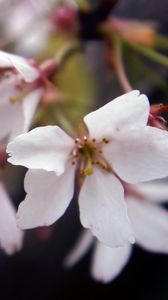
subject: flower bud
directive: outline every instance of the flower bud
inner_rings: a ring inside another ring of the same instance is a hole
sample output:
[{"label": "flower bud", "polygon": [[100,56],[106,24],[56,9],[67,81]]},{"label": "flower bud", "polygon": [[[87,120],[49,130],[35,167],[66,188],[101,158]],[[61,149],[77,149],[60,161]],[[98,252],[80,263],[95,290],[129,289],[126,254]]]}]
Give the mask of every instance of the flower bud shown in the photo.
[{"label": "flower bud", "polygon": [[50,226],[50,227],[43,226],[35,229],[35,233],[38,238],[40,241],[45,243],[49,241],[48,240],[51,238],[53,231],[53,227]]},{"label": "flower bud", "polygon": [[168,111],[168,107],[167,105],[159,104],[153,104],[155,105],[151,105],[150,110],[150,112],[148,120],[148,125],[150,125],[150,126],[159,128],[163,130],[167,130],[167,123],[165,119],[161,115],[162,112],[166,112]]},{"label": "flower bud", "polygon": [[79,26],[78,19],[77,10],[73,7],[66,5],[62,5],[58,7],[57,7],[52,17],[53,23],[59,31],[66,32],[77,31]]},{"label": "flower bud", "polygon": [[124,39],[131,43],[133,43],[148,46],[152,46],[155,44],[156,36],[156,27],[153,23],[149,23],[141,21],[135,20],[123,20],[116,18],[111,18],[107,23],[107,27],[111,30],[112,30],[119,35]]}]

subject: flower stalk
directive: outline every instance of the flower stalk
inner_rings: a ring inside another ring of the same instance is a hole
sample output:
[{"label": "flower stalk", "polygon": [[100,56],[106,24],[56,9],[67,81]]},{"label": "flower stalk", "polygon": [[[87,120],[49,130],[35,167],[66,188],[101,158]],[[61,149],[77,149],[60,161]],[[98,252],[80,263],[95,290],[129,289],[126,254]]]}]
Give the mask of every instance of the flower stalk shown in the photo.
[{"label": "flower stalk", "polygon": [[132,90],[133,90],[133,88],[130,83],[126,74],[124,66],[122,59],[122,42],[120,38],[116,36],[113,39],[113,43],[114,57],[114,61],[115,67],[119,81],[124,91],[124,92],[128,92]]}]

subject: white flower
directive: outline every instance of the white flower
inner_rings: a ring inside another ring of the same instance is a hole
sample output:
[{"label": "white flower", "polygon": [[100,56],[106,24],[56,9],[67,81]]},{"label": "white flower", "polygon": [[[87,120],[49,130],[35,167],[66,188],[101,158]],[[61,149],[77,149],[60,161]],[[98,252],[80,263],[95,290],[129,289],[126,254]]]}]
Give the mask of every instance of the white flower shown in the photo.
[{"label": "white flower", "polygon": [[49,126],[36,128],[29,132],[18,137],[8,145],[9,161],[15,165],[22,165],[29,168],[25,180],[25,189],[27,193],[25,200],[20,204],[18,212],[18,223],[21,228],[29,228],[51,224],[61,217],[67,208],[73,196],[74,190],[74,181],[75,169],[79,170],[85,177],[79,196],[80,219],[83,226],[90,229],[93,235],[106,245],[111,247],[123,245],[128,242],[134,243],[133,233],[127,214],[126,204],[124,200],[124,191],[121,180],[131,183],[136,183],[168,176],[168,132],[159,129],[147,126],[149,111],[149,103],[146,95],[139,95],[139,91],[133,91],[110,102],[101,108],[85,116],[84,121],[88,129],[74,140],[66,134],[63,130],[56,126]]},{"label": "white flower", "polygon": [[[27,91],[25,85],[24,87],[23,79],[27,82],[33,81],[39,77],[39,73],[37,71],[34,67],[30,66],[26,59],[15,55],[0,51],[0,68],[14,68],[20,73],[15,74],[11,71],[4,71],[1,79],[0,86],[0,95],[1,99],[0,104],[0,125],[1,129],[0,134],[0,140],[8,136],[8,140],[12,140],[17,135],[25,132],[29,129],[33,116],[41,97],[43,90],[42,88],[38,88],[31,91]],[[21,94],[21,98],[17,99]]]},{"label": "white flower", "polygon": [[1,25],[3,35],[7,41],[15,41],[14,46],[15,52],[25,55],[37,56],[45,49],[49,32],[49,24],[50,20],[45,17],[49,12],[49,7],[51,11],[51,6],[50,1],[45,1],[45,8],[42,0],[39,0],[40,4],[36,1],[16,1],[15,5],[11,5],[12,9],[8,10],[7,18],[4,19]]},{"label": "white flower", "polygon": [[[7,17],[2,19],[1,26],[2,36],[4,36],[6,41],[15,41],[14,46],[15,52],[20,54],[32,56],[36,56],[45,51],[48,40],[49,35],[53,29],[52,26],[51,13],[56,9],[60,2],[53,0],[31,0],[29,1],[16,1],[15,5],[9,5],[9,8],[7,12]],[[75,6],[75,1],[71,0],[66,2],[71,5]],[[4,17],[4,8],[0,7],[0,12],[3,11],[3,17]],[[4,1],[7,2],[7,0]]]},{"label": "white flower", "polygon": [[[126,193],[126,199],[128,206],[128,213],[132,223],[135,234],[135,238],[138,245],[144,249],[151,252],[158,253],[168,254],[168,211],[159,205],[159,204],[168,200],[168,184],[165,182],[152,182],[134,186],[130,188],[128,193]],[[93,245],[94,247],[93,255],[91,263],[91,273],[94,279],[106,283],[113,280],[121,273],[128,262],[131,255],[132,245],[127,245],[123,247],[114,248],[110,248],[95,240],[89,231],[85,230],[81,234],[76,244],[65,260],[65,266],[70,267],[77,263],[87,252]]]},{"label": "white flower", "polygon": [[21,249],[23,240],[23,234],[21,230],[17,227],[16,222],[16,213],[13,206],[12,205],[10,199],[2,182],[0,182],[0,247],[8,254],[12,254]]}]

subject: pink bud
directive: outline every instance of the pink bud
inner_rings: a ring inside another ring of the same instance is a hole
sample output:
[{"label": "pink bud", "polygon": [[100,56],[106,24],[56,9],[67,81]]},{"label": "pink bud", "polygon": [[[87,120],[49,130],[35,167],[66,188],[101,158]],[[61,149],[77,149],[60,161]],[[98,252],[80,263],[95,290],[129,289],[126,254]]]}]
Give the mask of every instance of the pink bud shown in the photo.
[{"label": "pink bud", "polygon": [[46,242],[51,238],[53,231],[53,227],[49,226],[51,227],[47,227],[43,226],[44,227],[40,227],[35,229],[35,233],[38,238],[40,241],[45,243]]},{"label": "pink bud", "polygon": [[54,13],[52,18],[53,20],[54,25],[56,25],[57,29],[59,29],[61,31],[67,31],[76,30],[77,27],[78,29],[78,19],[77,10],[71,7],[66,5],[66,6],[63,5],[59,7],[58,6]]}]

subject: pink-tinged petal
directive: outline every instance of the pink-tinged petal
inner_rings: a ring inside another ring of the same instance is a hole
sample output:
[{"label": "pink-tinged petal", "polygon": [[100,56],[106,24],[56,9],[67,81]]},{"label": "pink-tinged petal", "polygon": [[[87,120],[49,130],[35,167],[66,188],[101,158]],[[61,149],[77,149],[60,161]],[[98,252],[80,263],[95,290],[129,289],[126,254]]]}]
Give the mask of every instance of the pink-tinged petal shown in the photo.
[{"label": "pink-tinged petal", "polygon": [[119,276],[130,259],[132,247],[131,245],[126,245],[122,247],[112,248],[106,246],[99,242],[97,242],[95,251],[94,252],[92,264],[91,269],[91,273],[94,279],[100,281],[104,283],[107,283],[113,280],[118,276]]},{"label": "pink-tinged petal", "polygon": [[7,136],[12,138],[19,134],[23,133],[23,129],[24,123],[22,110],[20,102],[14,103],[10,101],[15,98],[18,95],[19,91],[16,87],[16,86],[18,82],[18,76],[13,76],[11,75],[8,77],[3,78],[0,84],[0,93],[1,97],[0,106],[0,139],[2,139],[6,137]]},{"label": "pink-tinged petal", "polygon": [[48,20],[45,21],[39,18],[38,21],[38,23],[36,27],[33,27],[33,30],[19,40],[16,46],[16,52],[25,54],[32,57],[37,57],[45,48],[51,28],[51,23],[48,22]]},{"label": "pink-tinged petal", "polygon": [[65,259],[64,261],[64,265],[67,267],[71,267],[77,263],[77,262],[83,258],[83,257],[87,252],[93,243],[94,242],[94,238],[90,232],[89,230],[84,230],[80,235],[75,245],[68,255]]},{"label": "pink-tinged petal", "polygon": [[23,105],[24,121],[24,132],[27,132],[30,127],[34,114],[42,96],[43,92],[43,88],[38,88],[30,93],[25,97],[23,101]]},{"label": "pink-tinged petal", "polygon": [[56,176],[55,172],[49,172],[41,170],[29,170],[26,175],[25,180],[25,189],[27,193],[25,200],[20,204],[18,209],[17,216],[17,223],[19,227],[23,229],[27,229],[36,227],[41,226],[48,226],[52,224],[56,221],[63,215],[69,204],[73,196],[74,190],[74,180],[75,168],[71,166],[66,169],[66,172],[60,176]]},{"label": "pink-tinged petal", "polygon": [[20,250],[22,246],[23,238],[23,234],[21,230],[16,226],[16,213],[14,208],[11,203],[8,195],[4,186],[1,181],[0,186],[0,247],[8,254],[12,254]]},{"label": "pink-tinged petal", "polygon": [[167,182],[162,179],[163,180],[157,180],[140,184],[137,185],[138,190],[144,195],[146,199],[151,201],[154,202],[159,203],[168,202],[168,180]]},{"label": "pink-tinged petal", "polygon": [[158,253],[168,253],[168,212],[164,208],[157,206],[159,205],[149,203],[145,201],[139,201],[133,198],[129,197],[127,200],[128,206],[128,212],[134,229],[135,235],[136,240],[139,245],[146,250]]},{"label": "pink-tinged petal", "polygon": [[168,175],[168,132],[154,127],[147,126],[141,130],[131,130],[122,134],[120,133],[112,142],[105,146],[103,150],[107,160],[111,163],[112,167],[119,177],[125,181],[131,183],[135,183],[157,179],[165,177]]},{"label": "pink-tinged petal", "polygon": [[2,139],[6,137],[8,137],[8,140],[11,140],[19,134],[23,133],[24,124],[24,120],[22,110],[21,104],[19,103],[15,103],[17,104],[4,105],[0,106],[0,128],[1,126],[0,135],[0,139]]},{"label": "pink-tinged petal", "polygon": [[90,176],[87,176],[82,187],[79,197],[80,218],[83,226],[90,229],[93,235],[94,235],[102,242],[108,246],[112,247],[121,246],[129,242],[134,243],[134,238],[132,228],[129,219],[127,215],[127,211],[126,204],[124,200],[124,193],[123,188],[119,180],[115,176],[97,168],[95,168],[94,174]]},{"label": "pink-tinged petal", "polygon": [[39,77],[39,74],[37,70],[29,64],[25,58],[9,53],[2,51],[0,51],[0,68],[16,68],[17,71],[23,76],[24,80],[28,82],[32,82],[33,81]]},{"label": "pink-tinged petal", "polygon": [[124,131],[133,128],[140,128],[145,126],[147,122],[149,113],[149,101],[145,95],[139,95],[139,91],[135,90],[121,96],[111,101],[102,107],[95,111],[90,113],[85,116],[84,120],[89,130],[91,136],[98,139],[105,137],[111,137],[117,134],[120,130]]},{"label": "pink-tinged petal", "polygon": [[[8,11],[8,16],[3,22],[3,33],[7,40],[13,40],[17,39],[17,43],[15,43],[15,52],[26,54],[33,57],[39,55],[44,48],[44,43],[46,46],[48,34],[49,30],[48,22],[51,28],[51,22],[47,19],[39,17],[39,14],[48,12],[41,9],[42,5],[42,0],[36,1],[38,0],[32,1],[19,1],[17,5],[13,5],[11,11]],[[32,6],[32,2],[35,2],[36,10]],[[32,22],[33,23],[36,22],[36,26],[31,26]],[[49,0],[45,1],[47,7]],[[26,34],[22,34],[26,31]],[[38,23],[36,21],[38,18]],[[27,32],[27,27],[29,29]],[[38,6],[38,11],[37,9]]]},{"label": "pink-tinged petal", "polygon": [[10,100],[16,98],[19,92],[15,85],[18,81],[12,76],[8,79],[3,80],[0,86],[0,93],[2,98],[0,102],[0,129],[1,127],[0,136],[0,140],[7,136],[11,142],[16,136],[25,132],[29,129],[34,114],[37,106],[40,100],[43,91],[44,90],[40,88],[30,93],[24,98],[23,102],[20,101],[12,103]]},{"label": "pink-tinged petal", "polygon": [[21,92],[19,88],[17,87],[21,80],[21,76],[18,74],[19,75],[13,74],[11,74],[7,72],[6,75],[3,76],[0,82],[0,96],[1,94],[0,106],[4,105],[8,105],[11,104],[11,99],[13,99]]},{"label": "pink-tinged petal", "polygon": [[14,141],[8,144],[7,151],[11,157],[7,160],[11,163],[15,165],[22,165],[28,168],[37,169],[43,169],[47,171],[54,171],[58,174],[56,175],[60,175],[64,172],[65,166],[69,158],[71,150],[73,149],[74,143],[73,139],[68,136],[62,129],[57,126],[46,126],[40,127],[34,129],[29,132],[16,137]]}]

